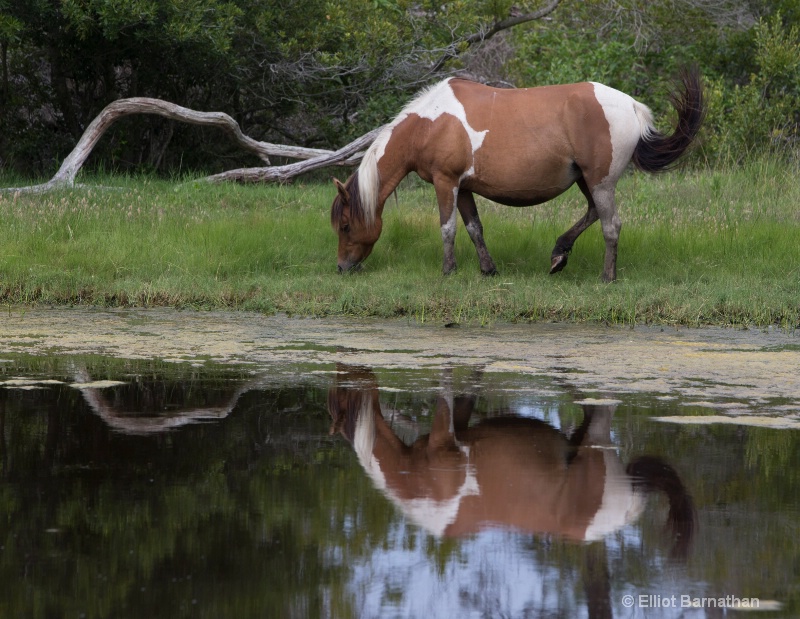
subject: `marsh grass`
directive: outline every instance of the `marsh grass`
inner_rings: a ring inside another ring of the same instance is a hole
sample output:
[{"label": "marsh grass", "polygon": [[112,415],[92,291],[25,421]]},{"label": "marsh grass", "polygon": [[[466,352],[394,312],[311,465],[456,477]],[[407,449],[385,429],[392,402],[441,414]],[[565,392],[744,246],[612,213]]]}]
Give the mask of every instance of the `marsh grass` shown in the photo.
[{"label": "marsh grass", "polygon": [[418,321],[469,322],[563,320],[619,323],[706,324],[796,327],[800,322],[800,193],[797,168],[764,159],[742,168],[670,173],[653,177],[631,172],[619,185],[617,198],[623,226],[619,247],[618,280],[613,286],[600,283],[604,247],[599,224],[592,227],[578,240],[564,272],[548,277],[549,256],[555,239],[585,212],[585,201],[576,187],[551,203],[519,210],[479,201],[487,242],[501,273],[496,278],[481,277],[472,243],[461,226],[456,239],[459,270],[449,278],[441,275],[442,252],[433,189],[419,180],[407,180],[386,206],[383,235],[361,273],[339,276],[335,269],[336,237],[328,224],[333,188],[327,184],[299,183],[288,186],[217,186],[177,179],[171,182],[142,178],[103,177],[90,180],[98,187],[34,196],[0,194],[0,299],[7,304],[71,304],[229,308],[308,315],[405,316]]}]

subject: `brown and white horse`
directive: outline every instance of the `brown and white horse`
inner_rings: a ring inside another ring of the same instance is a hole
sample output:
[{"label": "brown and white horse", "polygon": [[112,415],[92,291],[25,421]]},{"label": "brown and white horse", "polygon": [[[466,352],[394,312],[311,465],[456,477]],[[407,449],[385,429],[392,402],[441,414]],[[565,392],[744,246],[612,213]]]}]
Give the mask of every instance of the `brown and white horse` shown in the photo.
[{"label": "brown and white horse", "polygon": [[457,537],[472,534],[489,527],[503,526],[527,533],[551,535],[575,541],[596,541],[634,521],[643,510],[645,490],[663,490],[669,501],[668,522],[674,558],[686,558],[694,526],[694,505],[674,469],[656,457],[643,456],[624,466],[610,439],[611,421],[615,405],[584,405],[584,423],[569,437],[544,421],[512,415],[492,417],[470,426],[469,421],[476,399],[474,395],[454,397],[446,382],[437,400],[430,433],[419,437],[410,446],[400,439],[382,413],[377,382],[369,369],[349,368],[340,373],[335,386],[328,393],[328,409],[333,421],[331,432],[340,432],[352,445],[361,464],[373,482],[411,521],[436,536]]},{"label": "brown and white horse", "polygon": [[648,173],[663,170],[674,164],[694,140],[702,122],[705,104],[700,78],[696,71],[685,71],[682,76],[682,90],[671,97],[679,119],[672,135],[663,135],[655,129],[650,109],[628,95],[601,84],[591,82],[518,89],[500,89],[450,77],[417,95],[380,133],[366,153],[357,171],[345,183],[335,180],[338,191],[331,208],[331,223],[338,236],[338,268],[340,272],[358,267],[371,252],[381,233],[384,203],[402,180],[413,171],[435,187],[444,249],[443,273],[455,270],[454,243],[458,210],[478,253],[482,273],[495,274],[497,269],[486,247],[473,193],[510,206],[529,206],[552,200],[576,182],[588,201],[587,213],[557,240],[551,258],[551,274],[563,269],[576,238],[599,218],[606,245],[603,279],[612,282],[616,277],[617,244],[621,225],[615,205],[615,186],[629,162]]}]

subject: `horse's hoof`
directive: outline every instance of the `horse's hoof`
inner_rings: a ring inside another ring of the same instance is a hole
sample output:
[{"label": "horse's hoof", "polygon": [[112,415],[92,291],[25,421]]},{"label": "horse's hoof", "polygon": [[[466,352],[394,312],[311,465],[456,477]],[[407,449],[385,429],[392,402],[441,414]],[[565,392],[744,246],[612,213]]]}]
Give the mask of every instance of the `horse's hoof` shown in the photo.
[{"label": "horse's hoof", "polygon": [[551,267],[549,273],[551,275],[560,271],[566,266],[568,257],[567,254],[562,254],[558,255],[551,256]]},{"label": "horse's hoof", "polygon": [[491,270],[486,271],[482,271],[482,275],[489,277],[497,276],[498,272],[496,268],[492,268]]}]

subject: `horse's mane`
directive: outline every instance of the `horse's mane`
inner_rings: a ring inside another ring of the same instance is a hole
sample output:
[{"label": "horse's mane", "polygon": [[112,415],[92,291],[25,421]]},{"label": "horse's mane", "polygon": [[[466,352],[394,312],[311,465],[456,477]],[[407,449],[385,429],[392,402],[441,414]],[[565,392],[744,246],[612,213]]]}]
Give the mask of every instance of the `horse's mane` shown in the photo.
[{"label": "horse's mane", "polygon": [[[348,195],[348,200],[347,204],[350,208],[350,216],[363,224],[367,219],[365,216],[361,198],[361,191],[352,191],[359,188],[359,170],[357,170],[344,182],[344,187]],[[341,194],[337,192],[332,205],[331,212],[331,224],[334,230],[338,230],[343,214],[345,203]]]}]

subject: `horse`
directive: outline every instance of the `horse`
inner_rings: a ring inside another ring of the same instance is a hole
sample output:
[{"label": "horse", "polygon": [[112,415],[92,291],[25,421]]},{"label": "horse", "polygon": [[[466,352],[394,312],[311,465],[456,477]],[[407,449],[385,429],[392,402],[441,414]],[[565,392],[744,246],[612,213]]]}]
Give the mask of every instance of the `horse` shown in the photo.
[{"label": "horse", "polygon": [[474,194],[508,206],[530,206],[550,201],[576,183],[588,202],[587,212],[557,240],[551,255],[550,274],[563,270],[577,237],[599,218],[605,242],[605,256],[602,279],[607,282],[616,280],[617,247],[621,224],[615,202],[615,186],[631,160],[636,168],[652,173],[672,168],[697,137],[705,112],[703,85],[696,69],[685,69],[681,75],[681,87],[670,96],[679,119],[671,136],[656,130],[651,110],[627,94],[595,82],[513,89],[499,88],[451,77],[420,92],[378,135],[364,155],[358,169],[343,183],[334,177],[337,193],[331,206],[331,224],[338,237],[338,272],[358,270],[381,235],[383,206],[403,178],[414,172],[435,188],[443,246],[443,274],[455,271],[456,210],[460,213],[478,256],[482,274],[494,275],[498,272],[486,246]]},{"label": "horse", "polygon": [[569,436],[544,421],[507,413],[483,419],[478,424],[468,425],[476,400],[476,394],[454,396],[446,378],[437,397],[430,432],[406,445],[382,414],[377,379],[368,368],[347,367],[338,371],[336,382],[328,393],[328,409],[332,419],[331,434],[341,433],[352,446],[360,463],[372,481],[410,520],[436,537],[463,537],[497,525],[526,533],[553,536],[579,542],[598,541],[637,519],[644,508],[646,491],[663,490],[669,502],[667,525],[673,544],[669,555],[678,561],[686,559],[694,531],[695,515],[692,500],[674,468],[656,456],[639,456],[625,467],[611,441],[611,421],[616,404],[585,404],[583,423]]}]

